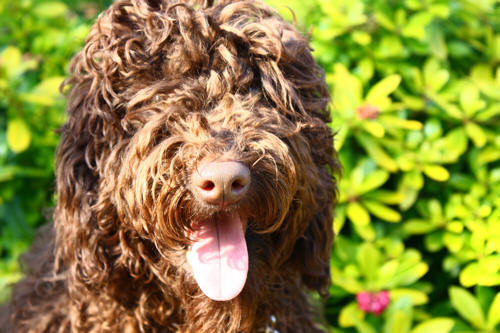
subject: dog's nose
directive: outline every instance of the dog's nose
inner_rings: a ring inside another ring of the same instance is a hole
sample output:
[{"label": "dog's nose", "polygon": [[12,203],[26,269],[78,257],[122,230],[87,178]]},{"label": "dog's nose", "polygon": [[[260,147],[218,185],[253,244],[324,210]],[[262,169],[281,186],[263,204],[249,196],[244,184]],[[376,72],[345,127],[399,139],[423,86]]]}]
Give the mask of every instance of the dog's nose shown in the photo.
[{"label": "dog's nose", "polygon": [[215,161],[201,165],[193,174],[192,181],[194,189],[201,199],[210,204],[229,204],[237,202],[244,196],[248,189],[250,181],[250,172],[247,166],[239,162],[233,161],[225,161],[219,162]]}]

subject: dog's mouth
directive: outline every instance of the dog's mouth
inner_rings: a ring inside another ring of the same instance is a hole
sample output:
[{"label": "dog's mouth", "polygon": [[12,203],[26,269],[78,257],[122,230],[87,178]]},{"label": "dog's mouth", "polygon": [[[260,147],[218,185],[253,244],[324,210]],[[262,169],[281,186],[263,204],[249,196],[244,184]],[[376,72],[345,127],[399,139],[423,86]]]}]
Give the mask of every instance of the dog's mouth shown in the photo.
[{"label": "dog's mouth", "polygon": [[186,254],[187,260],[191,266],[196,282],[205,295],[214,301],[228,301],[239,295],[246,282],[248,270],[248,254],[245,236],[245,232],[247,221],[243,219],[236,213],[221,212],[210,218],[196,222],[193,226],[194,231],[189,235],[193,241]]}]

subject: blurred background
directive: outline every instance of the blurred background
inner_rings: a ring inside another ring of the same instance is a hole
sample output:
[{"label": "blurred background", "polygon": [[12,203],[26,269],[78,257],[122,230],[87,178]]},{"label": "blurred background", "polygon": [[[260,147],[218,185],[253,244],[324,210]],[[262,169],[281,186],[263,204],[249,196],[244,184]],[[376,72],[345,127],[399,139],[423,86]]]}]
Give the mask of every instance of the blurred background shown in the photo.
[{"label": "blurred background", "polygon": [[[287,0],[268,0],[270,4],[311,38],[314,55],[325,71],[332,95],[332,128],[337,132],[335,142],[344,168],[334,228],[338,234],[332,252],[332,288],[325,310],[331,332],[392,333],[500,332],[500,0]],[[0,303],[8,298],[11,284],[21,277],[18,256],[29,248],[37,227],[49,220],[54,201],[53,163],[58,137],[56,130],[64,123],[64,99],[58,91],[74,52],[80,50],[95,16],[112,1],[28,0],[0,0]]]}]

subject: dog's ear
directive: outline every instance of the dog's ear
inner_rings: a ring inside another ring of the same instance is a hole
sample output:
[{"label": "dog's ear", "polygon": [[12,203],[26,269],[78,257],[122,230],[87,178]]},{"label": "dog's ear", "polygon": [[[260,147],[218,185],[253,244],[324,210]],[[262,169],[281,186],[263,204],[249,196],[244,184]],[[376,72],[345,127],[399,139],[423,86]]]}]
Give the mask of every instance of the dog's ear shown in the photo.
[{"label": "dog's ear", "polygon": [[[304,232],[297,237],[289,262],[300,272],[304,284],[309,288],[317,291],[323,295],[328,293],[327,289],[330,283],[330,265],[331,247],[333,239],[333,211],[337,194],[336,176],[340,176],[340,167],[333,143],[333,134],[328,125],[331,119],[328,105],[330,100],[329,90],[326,84],[324,73],[314,59],[306,39],[301,36],[293,26],[284,23],[282,38],[283,50],[280,62],[280,69],[293,88],[292,103],[297,114],[303,115],[297,120],[301,127],[300,133],[305,139],[307,148],[304,149],[311,158],[306,164],[305,169],[300,172],[305,174],[303,182],[309,188],[308,195],[297,198],[301,203],[301,216],[297,222],[301,227],[295,228]],[[296,153],[304,155],[303,150]]]},{"label": "dog's ear", "polygon": [[[299,271],[303,282],[310,289],[318,291],[322,295],[327,295],[330,282],[330,264],[331,248],[334,236],[333,231],[333,212],[337,195],[337,187],[336,178],[339,174],[340,168],[333,146],[333,138],[330,130],[324,122],[318,118],[314,118],[301,131],[307,142],[308,149],[304,152],[310,159],[308,163],[300,163],[297,173],[301,174],[299,178],[299,189],[292,203],[291,212],[289,223],[284,225],[284,231],[288,229],[288,240],[295,232],[295,240],[289,261],[293,268]],[[283,234],[285,240],[287,235]]]},{"label": "dog's ear", "polygon": [[63,91],[68,91],[67,120],[64,126],[60,129],[61,139],[56,154],[56,168],[57,204],[54,214],[56,261],[86,281],[105,279],[104,272],[108,269],[111,262],[110,255],[99,246],[107,231],[97,224],[96,209],[101,175],[112,150],[116,150],[117,143],[122,141],[126,131],[120,126],[120,120],[123,116],[123,106],[119,105],[119,100],[116,92],[119,87],[111,85],[117,70],[113,70],[113,64],[119,63],[116,58],[111,61],[105,49],[110,37],[100,30],[107,27],[106,17],[98,20],[87,40],[85,49],[73,58],[70,69],[70,77],[63,86]]},{"label": "dog's ear", "polygon": [[304,234],[297,239],[292,253],[291,260],[296,269],[300,271],[303,283],[309,288],[318,292],[322,295],[327,295],[330,282],[330,260],[333,237],[333,212],[335,197],[335,189],[330,176],[325,172],[322,176],[315,193],[317,206],[313,216],[308,222]]},{"label": "dog's ear", "polygon": [[109,154],[110,150],[116,139],[110,124],[105,119],[105,112],[97,107],[90,109],[88,102],[88,96],[89,86],[87,82],[80,82],[72,86],[68,101],[68,120],[61,130],[61,139],[56,154],[56,168],[57,206],[54,213],[54,222],[56,241],[56,257],[58,264],[71,269],[73,273],[80,275],[84,279],[91,279],[98,276],[110,263],[105,252],[99,250],[101,235],[96,222],[95,207],[102,165]]}]

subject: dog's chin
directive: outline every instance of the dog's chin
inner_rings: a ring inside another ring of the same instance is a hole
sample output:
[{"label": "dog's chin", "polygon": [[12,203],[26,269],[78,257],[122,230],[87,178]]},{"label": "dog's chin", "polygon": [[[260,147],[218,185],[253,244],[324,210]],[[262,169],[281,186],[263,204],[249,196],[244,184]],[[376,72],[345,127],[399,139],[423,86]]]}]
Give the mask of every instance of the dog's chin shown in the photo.
[{"label": "dog's chin", "polygon": [[195,280],[204,294],[211,299],[217,301],[228,301],[238,296],[243,289],[247,278],[248,270],[248,254],[245,233],[247,222],[246,218],[241,217],[236,211],[228,211],[224,210],[205,218],[192,222],[193,231],[189,236],[193,241],[186,253],[187,260],[191,267]]}]

